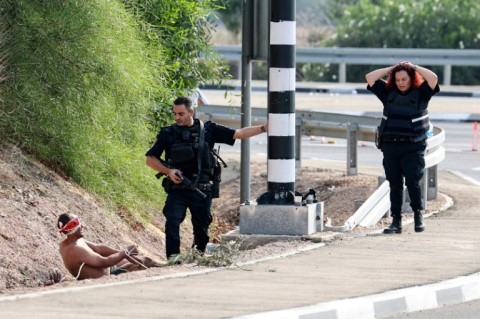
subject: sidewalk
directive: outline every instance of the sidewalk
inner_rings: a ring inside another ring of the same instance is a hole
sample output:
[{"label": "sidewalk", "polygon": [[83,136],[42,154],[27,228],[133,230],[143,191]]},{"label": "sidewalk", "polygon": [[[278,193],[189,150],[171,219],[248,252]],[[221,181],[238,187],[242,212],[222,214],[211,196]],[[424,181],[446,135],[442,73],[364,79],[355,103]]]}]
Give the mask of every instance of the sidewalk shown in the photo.
[{"label": "sidewalk", "polygon": [[[315,314],[315,318],[371,318],[391,315],[404,311],[420,310],[445,304],[480,298],[480,217],[477,210],[480,205],[480,187],[471,185],[451,173],[440,171],[439,176],[440,192],[452,196],[455,204],[449,209],[426,219],[426,232],[414,233],[412,224],[404,225],[404,232],[400,235],[376,235],[354,238],[348,237],[328,243],[312,245],[312,249],[292,255],[231,269],[214,269],[176,276],[152,278],[114,284],[51,290],[48,294],[39,294],[11,301],[0,301],[0,318],[52,318],[56,316],[64,318],[209,318],[301,318],[314,318],[309,316]],[[270,311],[279,312],[247,316]]]}]

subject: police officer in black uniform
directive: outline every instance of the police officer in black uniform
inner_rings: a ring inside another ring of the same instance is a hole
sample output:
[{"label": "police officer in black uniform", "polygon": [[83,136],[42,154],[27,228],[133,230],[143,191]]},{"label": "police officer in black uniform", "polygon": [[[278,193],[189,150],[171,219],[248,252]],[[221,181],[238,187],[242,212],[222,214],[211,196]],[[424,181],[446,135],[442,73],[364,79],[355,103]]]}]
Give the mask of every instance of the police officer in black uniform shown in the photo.
[{"label": "police officer in black uniform", "polygon": [[[176,123],[161,129],[155,142],[147,153],[146,164],[156,171],[166,176],[162,183],[167,193],[167,197],[163,212],[166,218],[165,230],[166,238],[166,256],[169,258],[180,253],[180,225],[186,217],[186,208],[190,211],[192,220],[194,237],[193,245],[199,252],[204,252],[209,239],[208,229],[212,221],[211,208],[212,199],[218,191],[219,184],[214,182],[220,176],[215,176],[215,167],[217,160],[214,149],[214,143],[222,143],[233,145],[236,139],[248,138],[268,131],[268,122],[262,125],[246,127],[236,130],[211,122],[204,123],[194,117],[194,110],[191,99],[187,97],[178,97],[173,104],[173,112]],[[187,180],[193,183],[194,187],[187,187],[183,181]],[[161,160],[161,156],[165,151],[165,160]]]},{"label": "police officer in black uniform", "polygon": [[[383,105],[383,117],[378,130],[379,140],[378,146],[383,153],[383,164],[386,176],[390,186],[390,193],[392,224],[383,231],[387,234],[402,233],[401,212],[403,201],[404,178],[407,187],[412,209],[414,213],[414,232],[422,232],[425,228],[423,217],[424,210],[420,185],[420,181],[424,173],[425,163],[424,156],[426,145],[427,134],[430,124],[427,111],[428,103],[432,96],[439,92],[438,79],[437,75],[429,69],[407,62],[401,62],[393,66],[378,69],[366,74],[367,88],[379,98]],[[381,79],[387,75],[386,81]]]}]

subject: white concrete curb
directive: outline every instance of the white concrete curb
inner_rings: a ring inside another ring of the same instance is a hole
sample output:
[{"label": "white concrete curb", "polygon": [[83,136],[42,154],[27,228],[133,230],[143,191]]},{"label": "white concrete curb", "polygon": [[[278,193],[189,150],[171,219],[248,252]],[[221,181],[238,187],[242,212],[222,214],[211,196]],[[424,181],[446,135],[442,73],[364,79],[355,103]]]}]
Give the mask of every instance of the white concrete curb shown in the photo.
[{"label": "white concrete curb", "polygon": [[476,273],[468,276],[464,276],[434,284],[427,285],[419,287],[413,287],[372,295],[321,303],[311,306],[240,316],[231,319],[298,319],[304,318],[329,319],[366,319],[383,318],[406,312],[411,312],[436,308],[445,305],[455,304],[480,299],[480,273]]}]

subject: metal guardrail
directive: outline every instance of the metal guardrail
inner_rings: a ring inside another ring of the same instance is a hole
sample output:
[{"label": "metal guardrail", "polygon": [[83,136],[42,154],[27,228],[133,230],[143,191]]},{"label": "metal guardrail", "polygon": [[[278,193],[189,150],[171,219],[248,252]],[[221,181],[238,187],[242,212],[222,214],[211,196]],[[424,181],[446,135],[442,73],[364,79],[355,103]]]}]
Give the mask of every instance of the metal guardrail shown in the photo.
[{"label": "metal guardrail", "polygon": [[[480,50],[470,49],[416,49],[394,48],[308,48],[296,47],[296,61],[300,63],[326,63],[339,64],[339,83],[346,83],[346,64],[385,65],[391,65],[403,60],[414,61],[415,64],[428,65],[440,65],[444,66],[444,72],[443,77],[445,85],[451,85],[451,73],[452,65],[463,66],[480,66]],[[241,61],[241,46],[237,45],[223,45],[221,46],[216,46],[216,51],[230,61]]]},{"label": "metal guardrail", "polygon": [[[347,149],[349,142],[348,133],[352,128],[353,123],[356,140],[374,142],[376,128],[380,122],[380,118],[368,116],[343,114],[312,111],[306,111],[296,110],[297,124],[301,127],[300,131],[302,135],[325,136],[335,138],[347,138]],[[232,127],[240,127],[241,115],[241,111],[240,107],[235,107],[212,105],[200,105],[196,112],[198,117],[205,121],[210,120]],[[428,139],[425,159],[427,167],[435,166],[444,159],[445,150],[441,146],[445,138],[445,133],[443,129],[434,126],[434,136]],[[267,110],[264,108],[251,108],[252,121],[252,125],[258,125],[264,123],[267,119]],[[296,143],[301,145],[301,140],[300,136],[296,136]],[[356,159],[351,159],[347,158],[347,162],[356,162]],[[297,155],[297,161],[301,160]]]},{"label": "metal guardrail", "polygon": [[[472,49],[422,49],[390,48],[358,48],[344,47],[345,48],[326,47],[318,48],[296,47],[296,61],[302,63],[306,62],[317,63],[336,63],[359,64],[371,64],[375,65],[382,64],[390,64],[397,63],[399,59],[406,58],[413,60],[418,64],[437,65],[447,65],[480,66],[480,50]],[[219,45],[215,47],[216,51],[228,60],[241,60],[241,45]]]},{"label": "metal guardrail", "polygon": [[[352,176],[357,174],[357,162],[356,149],[358,140],[374,142],[376,128],[380,122],[380,118],[365,116],[309,111],[296,111],[296,119],[297,131],[304,135],[326,136],[336,138],[347,138],[347,173]],[[367,227],[376,224],[388,211],[390,206],[388,181],[384,181],[379,187],[342,226],[325,225],[326,230],[345,232],[351,230],[359,225]],[[433,136],[428,139],[425,154],[426,169],[421,183],[423,195],[424,207],[426,207],[426,201],[437,197],[437,166],[445,157],[445,150],[442,145],[445,140],[445,131],[438,127],[434,127]],[[201,105],[196,112],[198,117],[204,121],[211,120],[232,127],[240,127],[241,111],[240,107],[235,107],[208,105]],[[264,123],[267,118],[267,110],[263,108],[252,108],[252,125],[258,125]],[[301,167],[301,136],[296,135],[296,154],[297,166]]]}]

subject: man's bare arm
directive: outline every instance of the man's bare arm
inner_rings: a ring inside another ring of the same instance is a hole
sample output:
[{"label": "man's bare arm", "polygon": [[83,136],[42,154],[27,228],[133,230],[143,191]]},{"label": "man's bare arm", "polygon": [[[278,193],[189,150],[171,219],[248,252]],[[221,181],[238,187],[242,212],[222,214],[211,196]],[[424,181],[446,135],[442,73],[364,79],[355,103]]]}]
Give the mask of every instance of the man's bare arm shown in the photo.
[{"label": "man's bare arm", "polygon": [[97,244],[92,242],[86,241],[85,241],[88,246],[95,252],[104,257],[106,257],[119,252],[119,250],[115,249],[103,244]]},{"label": "man's bare arm", "polygon": [[[71,250],[69,254],[69,258],[75,259],[79,264],[82,263],[91,267],[98,268],[106,268],[115,265],[128,256],[125,250],[121,250],[117,252],[105,257],[101,255],[94,251],[89,250],[84,247],[78,246]],[[135,246],[130,246],[126,250],[131,249],[133,250]]]}]

